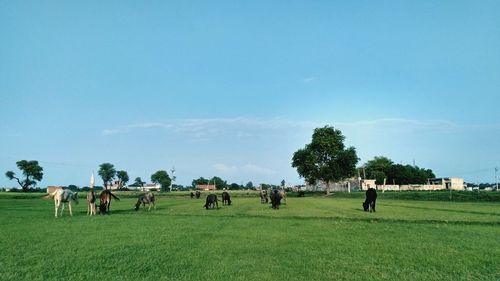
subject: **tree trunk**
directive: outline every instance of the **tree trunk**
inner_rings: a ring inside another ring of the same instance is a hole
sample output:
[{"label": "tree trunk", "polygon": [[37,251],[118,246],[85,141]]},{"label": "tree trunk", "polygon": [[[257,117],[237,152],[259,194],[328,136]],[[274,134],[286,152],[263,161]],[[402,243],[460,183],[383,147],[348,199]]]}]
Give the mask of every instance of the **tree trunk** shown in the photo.
[{"label": "tree trunk", "polygon": [[326,196],[329,196],[330,194],[330,183],[328,180],[326,183]]}]

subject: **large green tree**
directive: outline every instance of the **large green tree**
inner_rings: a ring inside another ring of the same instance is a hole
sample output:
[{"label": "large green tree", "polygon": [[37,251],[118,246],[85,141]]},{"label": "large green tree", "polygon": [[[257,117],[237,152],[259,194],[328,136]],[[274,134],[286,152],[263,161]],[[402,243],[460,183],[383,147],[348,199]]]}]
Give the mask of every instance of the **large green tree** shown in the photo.
[{"label": "large green tree", "polygon": [[102,178],[105,189],[109,188],[108,187],[108,184],[112,183],[112,181],[115,177],[116,175],[116,171],[113,164],[108,163],[104,163],[99,166],[99,168],[98,175]]},{"label": "large green tree", "polygon": [[376,184],[383,184],[384,178],[387,178],[387,176],[390,170],[393,165],[393,161],[386,157],[382,156],[377,156],[373,159],[368,161],[363,167],[365,169],[364,173],[365,173],[367,178],[372,179],[376,179]]},{"label": "large green tree", "polygon": [[395,164],[389,158],[382,156],[378,156],[363,165],[364,171],[367,178],[376,179],[376,184],[383,184],[384,179],[386,179],[386,183],[391,184],[425,184],[429,178],[434,178],[435,176],[431,169],[418,168],[418,166]]},{"label": "large green tree", "polygon": [[136,177],[133,184],[132,185],[136,187],[140,187],[142,191],[143,186],[144,188],[145,181],[144,183],[140,177]]},{"label": "large green tree", "polygon": [[21,179],[12,171],[6,171],[5,176],[11,180],[15,179],[21,187],[24,192],[28,192],[31,186],[36,186],[36,182],[42,180],[43,176],[43,169],[38,163],[38,161],[34,160],[29,161],[25,160],[21,160],[16,162],[17,167],[21,170],[23,175],[23,179]]},{"label": "large green tree", "polygon": [[205,177],[201,177],[197,179],[193,179],[192,183],[192,187],[195,188],[196,188],[196,184],[197,185],[209,184],[208,183],[209,180],[204,178]]},{"label": "large green tree", "polygon": [[435,178],[435,174],[429,169],[420,168],[417,166],[396,164],[392,166],[387,175],[387,182],[396,184],[400,185],[411,184],[423,184],[427,183],[427,180],[431,178]]},{"label": "large green tree", "polygon": [[344,142],[345,138],[342,134],[341,131],[330,126],[324,126],[326,127],[316,128],[312,136],[312,141],[303,148],[295,152],[292,159],[292,167],[296,168],[299,175],[304,178],[310,184],[315,184],[318,180],[323,182],[327,185],[326,192],[329,196],[330,183],[337,182],[345,179],[354,176],[356,172],[356,164],[359,160],[354,147],[345,147]]},{"label": "large green tree", "polygon": [[209,184],[213,185],[214,184],[216,185],[216,189],[220,190],[228,187],[227,181],[225,181],[219,177],[217,176],[215,176],[210,179],[207,179],[203,177],[198,178],[193,180],[192,183],[193,188],[195,188],[197,184],[198,185],[205,185]]},{"label": "large green tree", "polygon": [[119,183],[119,187],[120,189],[124,187],[122,186],[125,186],[129,180],[129,177],[127,172],[123,170],[119,170],[121,171],[117,171],[116,176],[118,179]]},{"label": "large green tree", "polygon": [[210,183],[216,185],[216,189],[221,190],[228,187],[227,181],[224,180],[219,177],[215,176],[211,179],[210,178]]},{"label": "large green tree", "polygon": [[151,181],[154,183],[160,184],[161,186],[161,190],[164,191],[169,191],[169,188],[171,184],[171,179],[167,172],[163,170],[160,170],[156,172],[151,176]]}]

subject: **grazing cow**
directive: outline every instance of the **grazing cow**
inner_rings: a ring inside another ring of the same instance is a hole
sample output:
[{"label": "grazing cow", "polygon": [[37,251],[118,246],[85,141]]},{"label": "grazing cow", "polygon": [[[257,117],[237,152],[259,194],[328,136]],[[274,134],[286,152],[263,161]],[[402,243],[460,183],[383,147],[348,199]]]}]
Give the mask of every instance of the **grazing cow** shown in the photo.
[{"label": "grazing cow", "polygon": [[99,205],[100,212],[98,213],[103,214],[109,214],[110,203],[113,196],[116,200],[121,200],[113,194],[112,194],[110,190],[105,190],[101,192],[100,197],[100,207]]},{"label": "grazing cow", "polygon": [[285,190],[283,188],[282,190],[278,190],[278,192],[281,198],[284,202],[285,206],[286,204],[286,199],[287,195]]},{"label": "grazing cow", "polygon": [[196,191],[195,195],[197,199],[199,199],[201,195],[201,192],[200,191]]},{"label": "grazing cow", "polygon": [[303,191],[298,191],[298,197],[305,197],[305,192]]},{"label": "grazing cow", "polygon": [[192,192],[190,192],[190,197],[192,200],[195,196],[196,195]]},{"label": "grazing cow", "polygon": [[213,209],[214,208],[217,206],[218,209],[218,200],[216,195],[214,194],[209,194],[206,199],[206,204],[203,206],[208,210],[211,205]]},{"label": "grazing cow", "polygon": [[91,188],[89,193],[87,195],[87,215],[93,216],[91,215],[96,215],[96,206],[95,204],[96,198],[93,187]]},{"label": "grazing cow", "polygon": [[73,192],[69,190],[57,189],[57,190],[50,194],[49,197],[53,197],[54,198],[55,210],[55,216],[57,219],[58,215],[58,210],[62,203],[61,213],[60,215],[62,216],[64,208],[64,203],[68,203],[69,210],[70,216],[72,216],[71,201],[73,201],[77,204],[79,203],[78,200],[78,193]]},{"label": "grazing cow", "polygon": [[261,189],[260,194],[261,203],[268,203],[268,197],[267,190],[262,190]]},{"label": "grazing cow", "polygon": [[135,210],[138,211],[140,207],[141,203],[145,209],[146,203],[148,206],[148,211],[150,211],[152,205],[156,211],[156,201],[153,193],[149,192],[139,197],[137,202],[135,206]]},{"label": "grazing cow", "polygon": [[272,208],[275,209],[279,209],[281,198],[282,198],[278,190],[276,189],[274,189],[271,193],[271,200]]},{"label": "grazing cow", "polygon": [[366,195],[365,202],[362,203],[364,211],[376,212],[375,211],[375,206],[377,195],[377,193],[375,189],[374,188],[370,188],[366,191]]},{"label": "grazing cow", "polygon": [[224,191],[222,194],[222,197],[223,205],[231,205],[231,201],[230,196],[228,192]]}]

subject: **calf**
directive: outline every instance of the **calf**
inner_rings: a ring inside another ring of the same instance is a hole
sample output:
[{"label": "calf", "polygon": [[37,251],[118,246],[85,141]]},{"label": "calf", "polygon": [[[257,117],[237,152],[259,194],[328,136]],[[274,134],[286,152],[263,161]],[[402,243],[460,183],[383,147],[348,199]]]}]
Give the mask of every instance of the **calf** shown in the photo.
[{"label": "calf", "polygon": [[375,189],[374,188],[370,188],[366,191],[366,195],[365,202],[362,203],[364,211],[376,212],[375,211],[375,206],[377,197],[377,193]]},{"label": "calf", "polygon": [[217,206],[218,209],[218,200],[216,195],[214,194],[209,194],[206,199],[206,204],[203,206],[208,210],[211,205],[213,209],[214,208]]},{"label": "calf", "polygon": [[228,192],[224,191],[222,194],[222,197],[223,205],[231,205],[231,201],[230,196]]}]

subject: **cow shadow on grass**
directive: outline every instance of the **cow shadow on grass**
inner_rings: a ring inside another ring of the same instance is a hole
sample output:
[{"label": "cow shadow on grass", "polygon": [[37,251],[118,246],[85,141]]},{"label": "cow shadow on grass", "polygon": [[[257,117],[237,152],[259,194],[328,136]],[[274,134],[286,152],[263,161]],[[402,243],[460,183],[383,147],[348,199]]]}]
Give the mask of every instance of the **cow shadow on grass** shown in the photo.
[{"label": "cow shadow on grass", "polygon": [[449,209],[441,208],[427,207],[411,206],[395,204],[385,205],[387,206],[394,206],[404,208],[414,209],[423,210],[432,210],[437,211],[450,212],[464,214],[487,215],[500,216],[500,214],[498,213],[491,212],[477,211],[461,210]]}]

